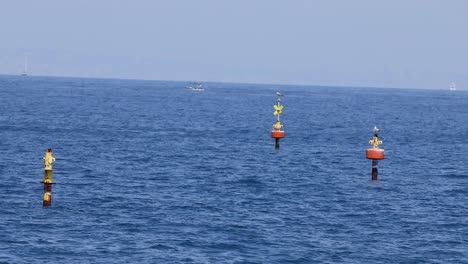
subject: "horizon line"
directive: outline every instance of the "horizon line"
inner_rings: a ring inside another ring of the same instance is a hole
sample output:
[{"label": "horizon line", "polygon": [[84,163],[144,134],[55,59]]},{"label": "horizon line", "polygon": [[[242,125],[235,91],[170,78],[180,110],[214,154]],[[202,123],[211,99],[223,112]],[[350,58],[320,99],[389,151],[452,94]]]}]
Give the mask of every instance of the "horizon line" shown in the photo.
[{"label": "horizon line", "polygon": [[[341,85],[307,84],[295,84],[273,83],[251,82],[244,82],[222,81],[211,81],[207,80],[203,81],[197,80],[173,80],[143,79],[131,78],[109,77],[94,77],[74,76],[62,75],[64,76],[54,75],[32,75],[28,74],[24,76],[20,74],[0,73],[0,76],[4,76],[21,77],[25,78],[30,77],[40,77],[59,78],[92,79],[111,80],[134,81],[151,81],[174,82],[188,82],[186,83],[195,82],[209,83],[232,84],[250,85],[273,86],[275,85],[280,86],[289,86],[312,87],[321,87],[344,88],[364,88],[387,89],[400,89],[423,90],[435,90],[444,91],[447,89],[428,88],[416,87],[399,87],[377,86],[358,86],[354,85],[350,86]],[[464,91],[462,88],[456,91]]]}]

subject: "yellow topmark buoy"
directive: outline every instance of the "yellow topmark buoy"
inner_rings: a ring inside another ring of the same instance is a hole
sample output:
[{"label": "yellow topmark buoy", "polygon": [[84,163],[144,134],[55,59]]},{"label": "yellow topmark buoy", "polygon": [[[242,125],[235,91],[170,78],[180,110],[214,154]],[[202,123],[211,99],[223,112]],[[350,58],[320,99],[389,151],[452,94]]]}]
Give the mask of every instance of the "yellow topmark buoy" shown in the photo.
[{"label": "yellow topmark buoy", "polygon": [[284,106],[282,105],[281,104],[281,97],[284,95],[278,92],[277,91],[278,100],[277,98],[277,103],[278,104],[274,105],[275,112],[273,114],[278,118],[273,126],[274,130],[272,132],[272,138],[275,138],[275,148],[279,150],[280,144],[280,139],[285,137],[284,136],[284,131],[280,129],[284,126],[280,123],[280,115],[282,115]]},{"label": "yellow topmark buoy", "polygon": [[44,159],[43,157],[45,167],[44,170],[45,171],[44,176],[44,187],[43,206],[47,207],[51,206],[51,202],[52,196],[51,194],[52,190],[52,185],[53,183],[52,178],[53,170],[53,166],[52,166],[55,161],[52,150],[49,148],[46,153]]}]

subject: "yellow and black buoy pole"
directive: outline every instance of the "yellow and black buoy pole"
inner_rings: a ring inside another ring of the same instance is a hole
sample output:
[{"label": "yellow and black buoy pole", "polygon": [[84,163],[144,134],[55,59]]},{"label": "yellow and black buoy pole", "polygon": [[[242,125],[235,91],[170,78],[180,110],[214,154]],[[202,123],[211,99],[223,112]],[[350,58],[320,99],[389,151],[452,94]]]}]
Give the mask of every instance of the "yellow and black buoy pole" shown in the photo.
[{"label": "yellow and black buoy pole", "polygon": [[277,103],[278,104],[274,105],[275,110],[274,115],[278,117],[277,118],[276,122],[273,126],[274,130],[272,132],[272,138],[275,138],[275,149],[279,149],[280,147],[280,139],[285,137],[284,136],[284,131],[280,130],[283,126],[280,122],[280,116],[282,113],[283,106],[280,102],[283,95],[282,93],[277,92],[278,100],[277,98]]},{"label": "yellow and black buoy pole", "polygon": [[44,182],[43,180],[44,185],[43,206],[46,207],[51,206],[51,202],[52,196],[51,196],[53,180],[52,179],[53,170],[52,165],[55,161],[55,158],[53,157],[53,153],[51,149],[48,149],[45,155],[44,160],[45,167],[44,172],[45,170],[44,178]]}]

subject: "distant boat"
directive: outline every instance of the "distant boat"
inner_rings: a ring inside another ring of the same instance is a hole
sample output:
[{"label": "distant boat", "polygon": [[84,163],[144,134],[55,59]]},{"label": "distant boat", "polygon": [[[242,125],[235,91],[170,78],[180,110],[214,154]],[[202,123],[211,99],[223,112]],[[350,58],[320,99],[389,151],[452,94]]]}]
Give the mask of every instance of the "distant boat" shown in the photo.
[{"label": "distant boat", "polygon": [[205,87],[200,83],[193,83],[192,85],[186,86],[186,89],[194,91],[205,91]]},{"label": "distant boat", "polygon": [[457,89],[455,82],[452,82],[449,87],[449,90],[452,91],[456,91]]},{"label": "distant boat", "polygon": [[21,76],[25,76],[29,75],[27,73],[28,60],[27,56],[25,56],[24,61],[24,68],[22,73]]}]

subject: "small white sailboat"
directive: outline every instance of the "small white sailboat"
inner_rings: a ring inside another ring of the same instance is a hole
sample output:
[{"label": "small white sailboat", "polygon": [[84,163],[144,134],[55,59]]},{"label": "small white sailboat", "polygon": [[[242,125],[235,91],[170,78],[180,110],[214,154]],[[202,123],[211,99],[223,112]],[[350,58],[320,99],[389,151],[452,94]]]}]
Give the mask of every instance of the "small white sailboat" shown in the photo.
[{"label": "small white sailboat", "polygon": [[187,86],[186,85],[186,89],[194,91],[205,91],[205,87],[200,83],[194,83],[194,84]]},{"label": "small white sailboat", "polygon": [[24,61],[24,68],[22,73],[21,76],[25,76],[29,75],[27,73],[28,60],[27,56],[25,56]]},{"label": "small white sailboat", "polygon": [[455,82],[451,82],[450,87],[449,85],[449,90],[452,91],[456,91],[457,89]]}]

